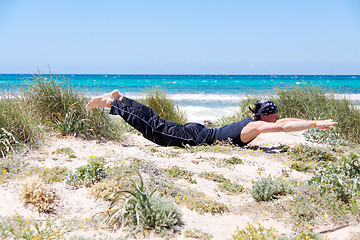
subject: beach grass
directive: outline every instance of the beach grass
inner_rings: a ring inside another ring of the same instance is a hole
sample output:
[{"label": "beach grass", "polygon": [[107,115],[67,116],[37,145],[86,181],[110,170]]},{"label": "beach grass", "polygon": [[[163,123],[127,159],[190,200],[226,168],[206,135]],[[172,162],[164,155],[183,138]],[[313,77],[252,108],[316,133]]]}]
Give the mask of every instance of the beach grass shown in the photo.
[{"label": "beach grass", "polygon": [[175,105],[173,101],[167,96],[165,89],[163,89],[159,87],[155,87],[151,89],[146,91],[146,94],[144,102],[145,104],[156,111],[159,115],[161,117],[167,120],[183,124],[185,124],[188,122],[187,117],[185,112],[179,109],[179,107]]},{"label": "beach grass", "polygon": [[35,112],[31,111],[28,107],[28,103],[23,99],[17,98],[13,95],[3,95],[0,99],[0,124],[1,128],[0,135],[0,151],[1,149],[0,157],[5,156],[11,152],[24,146],[25,143],[29,147],[37,145],[44,141],[44,130]]},{"label": "beach grass", "polygon": [[348,141],[356,143],[360,143],[360,112],[355,103],[345,97],[340,97],[340,95],[335,92],[320,86],[302,84],[304,85],[293,86],[285,89],[278,89],[276,93],[277,97],[276,101],[281,113],[281,117],[292,117],[316,120],[319,119],[332,119],[339,123],[336,127],[338,133]]},{"label": "beach grass", "polygon": [[44,142],[47,133],[55,132],[65,136],[69,135],[91,140],[120,140],[124,139],[123,131],[123,126],[108,114],[105,110],[95,109],[89,112],[84,109],[89,100],[85,95],[74,87],[65,79],[61,82],[56,82],[54,78],[50,76],[37,75],[27,80],[28,85],[16,92],[3,94],[0,98],[0,157],[4,157],[11,152],[21,149],[26,146],[27,148],[39,145]]},{"label": "beach grass", "polygon": [[64,79],[61,83],[56,82],[52,76],[46,77],[39,75],[29,80],[28,88],[23,90],[23,97],[33,108],[39,116],[43,124],[56,129],[63,135],[75,135],[86,139],[107,140],[118,140],[122,139],[122,130],[120,125],[108,116],[108,113],[103,110],[95,109],[89,112],[84,109],[89,99],[85,97],[83,93],[70,84],[68,80]]}]

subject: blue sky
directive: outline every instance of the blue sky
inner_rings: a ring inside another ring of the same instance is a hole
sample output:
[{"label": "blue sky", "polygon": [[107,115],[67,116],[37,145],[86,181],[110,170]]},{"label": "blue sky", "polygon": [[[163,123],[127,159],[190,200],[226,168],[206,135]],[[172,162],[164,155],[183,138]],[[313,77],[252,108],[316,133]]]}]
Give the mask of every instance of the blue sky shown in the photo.
[{"label": "blue sky", "polygon": [[360,74],[360,0],[221,0],[216,1],[210,0],[113,0],[94,1],[90,0],[0,0],[0,73],[49,73],[49,67],[52,73],[78,73],[181,74]]}]

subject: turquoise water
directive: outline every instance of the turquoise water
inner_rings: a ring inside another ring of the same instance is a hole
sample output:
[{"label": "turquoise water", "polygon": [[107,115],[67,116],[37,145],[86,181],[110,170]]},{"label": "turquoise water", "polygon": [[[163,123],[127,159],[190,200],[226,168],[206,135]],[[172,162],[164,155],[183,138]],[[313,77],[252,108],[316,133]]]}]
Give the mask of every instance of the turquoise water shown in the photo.
[{"label": "turquoise water", "polygon": [[[60,81],[67,79],[74,85],[88,92],[104,92],[113,90],[115,88],[127,92],[140,92],[147,88],[154,86],[162,86],[166,88],[167,92],[174,94],[181,93],[202,93],[209,94],[213,93],[220,94],[241,94],[255,91],[260,92],[264,92],[272,91],[275,87],[292,85],[304,83],[311,83],[338,89],[345,93],[360,94],[360,75],[271,75],[84,75],[51,75]],[[15,86],[24,85],[26,80],[32,78],[32,75],[14,74],[0,74],[0,90],[11,89]]]},{"label": "turquoise water", "polygon": [[[284,87],[306,83],[324,86],[346,95],[360,105],[360,75],[99,75],[90,75],[80,74],[78,75],[51,75],[60,83],[65,80],[69,82],[87,95],[91,96],[111,91],[116,88],[129,97],[141,97],[146,89],[150,89],[155,86],[159,86],[164,87],[169,96],[181,107],[186,110],[191,121],[215,120],[219,117],[230,114],[236,111],[236,106],[241,99],[247,94],[257,94],[270,93],[274,92],[277,87]],[[0,74],[0,91],[16,90],[20,86],[26,86],[26,82],[32,79],[32,75],[20,74]],[[45,77],[51,77],[48,75],[41,75]]]}]

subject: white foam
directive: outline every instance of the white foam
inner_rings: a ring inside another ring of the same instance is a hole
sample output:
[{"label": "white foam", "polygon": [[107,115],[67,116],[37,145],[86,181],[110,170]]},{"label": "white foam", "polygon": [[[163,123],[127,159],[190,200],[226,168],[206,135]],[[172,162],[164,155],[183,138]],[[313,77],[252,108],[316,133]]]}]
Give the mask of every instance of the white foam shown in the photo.
[{"label": "white foam", "polygon": [[214,101],[223,101],[234,102],[238,103],[243,99],[246,97],[244,95],[240,95],[220,94],[169,94],[169,96],[172,100],[177,101],[192,101],[196,102],[203,101],[201,102]]},{"label": "white foam", "polygon": [[194,122],[203,123],[205,119],[206,120],[209,120],[213,122],[217,121],[220,118],[226,116],[233,115],[239,111],[239,107],[212,107],[192,106],[179,106],[180,110],[185,111],[188,118],[189,122]]},{"label": "white foam", "polygon": [[360,94],[335,94],[335,96],[337,99],[341,99],[345,98],[352,101],[360,101]]},{"label": "white foam", "polygon": [[[223,101],[234,102],[238,103],[242,100],[246,98],[246,96],[244,95],[223,94],[210,94],[200,93],[196,93],[194,94],[167,94],[168,97],[175,101],[179,102],[183,101],[204,102]],[[130,98],[144,98],[146,94],[133,93],[129,93],[125,95],[129,97]]]}]

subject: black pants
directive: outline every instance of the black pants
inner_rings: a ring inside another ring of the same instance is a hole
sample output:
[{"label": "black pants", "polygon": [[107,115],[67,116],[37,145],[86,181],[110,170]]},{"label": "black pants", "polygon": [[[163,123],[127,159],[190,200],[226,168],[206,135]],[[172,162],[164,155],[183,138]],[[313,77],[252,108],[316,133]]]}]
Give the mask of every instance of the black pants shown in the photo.
[{"label": "black pants", "polygon": [[163,119],[152,109],[138,102],[128,98],[123,97],[122,101],[114,100],[109,114],[115,115],[119,115],[128,123],[140,132],[142,133],[145,138],[161,146],[176,146],[183,147],[186,145],[194,146],[200,144],[205,140],[198,136],[205,136],[206,138],[208,130],[204,125],[197,123],[188,123],[184,125]]}]

